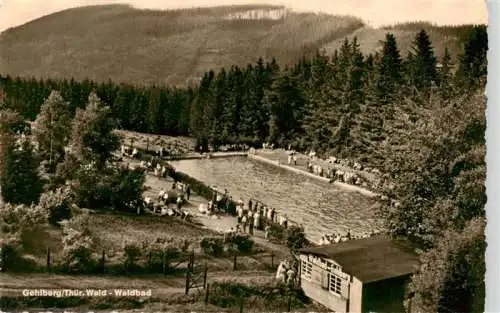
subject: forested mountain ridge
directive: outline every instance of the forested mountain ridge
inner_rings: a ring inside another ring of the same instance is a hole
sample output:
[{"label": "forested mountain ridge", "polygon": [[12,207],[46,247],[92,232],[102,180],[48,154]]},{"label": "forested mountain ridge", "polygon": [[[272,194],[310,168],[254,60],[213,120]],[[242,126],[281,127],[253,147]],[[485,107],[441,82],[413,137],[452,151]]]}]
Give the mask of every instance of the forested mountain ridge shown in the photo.
[{"label": "forested mountain ridge", "polygon": [[[51,116],[54,108],[64,109],[68,115],[75,116],[74,136],[78,153],[73,158],[94,150],[96,164],[104,165],[111,152],[119,146],[110,132],[118,122],[123,129],[161,134],[186,135],[196,138],[198,148],[236,142],[259,146],[266,141],[304,151],[313,149],[321,156],[334,156],[352,159],[383,171],[383,183],[377,189],[387,197],[380,200],[380,213],[384,217],[388,232],[396,238],[406,237],[421,248],[420,266],[412,278],[407,297],[412,299],[410,313],[484,312],[485,238],[485,131],[486,127],[484,90],[486,81],[488,40],[486,26],[480,25],[467,29],[458,60],[446,50],[442,58],[435,54],[434,44],[425,29],[414,32],[410,53],[403,55],[400,51],[397,37],[387,32],[380,53],[363,54],[357,37],[343,41],[340,47],[329,54],[316,53],[312,56],[301,58],[290,66],[281,66],[279,61],[259,59],[256,63],[206,71],[198,87],[180,88],[157,86],[136,86],[106,82],[78,81],[69,78],[61,80],[41,80],[0,76],[0,109],[1,126],[13,134],[17,128],[9,127],[9,115],[24,124],[24,119],[37,120],[39,136],[56,168],[56,176],[66,177],[77,171],[67,170],[79,164],[64,152],[62,139],[57,156],[47,148],[46,135],[54,126]],[[11,198],[17,201],[36,199],[40,192],[36,177],[17,173],[36,173],[38,163],[26,140],[23,149],[14,149],[16,143],[10,139],[10,149],[2,151],[2,191],[9,190]],[[86,184],[94,191],[96,183],[108,181],[98,167]],[[114,201],[131,194],[128,189],[120,189],[124,192],[115,198],[112,190],[107,201]],[[77,167],[79,174],[86,175],[87,167]],[[121,172],[111,172],[117,176],[122,186]],[[10,136],[0,136],[6,142]]]},{"label": "forested mountain ridge", "polygon": [[55,13],[5,31],[0,36],[0,71],[3,75],[28,76],[59,79],[71,77],[77,80],[89,79],[102,82],[111,79],[117,82],[186,86],[192,83],[197,83],[206,71],[237,65],[241,67],[262,57],[266,60],[277,59],[281,66],[294,64],[302,55],[312,56],[316,50],[324,49],[328,55],[339,48],[346,37],[357,36],[361,44],[360,49],[365,54],[380,50],[386,32],[391,31],[399,38],[401,53],[406,56],[415,33],[422,28],[426,29],[435,45],[436,56],[442,57],[446,47],[454,59],[462,47],[460,35],[467,26],[453,27],[439,27],[424,23],[404,24],[382,29],[369,28],[359,19],[354,17],[292,12],[281,6],[253,5],[160,11],[136,9],[126,5],[105,5],[75,8]]},{"label": "forested mountain ridge", "polygon": [[318,52],[312,57],[303,57],[292,66],[281,67],[276,60],[265,61],[261,57],[256,63],[241,67],[234,65],[226,69],[206,71],[199,85],[188,88],[118,84],[111,81],[100,83],[94,81],[21,79],[4,76],[0,81],[6,96],[4,106],[17,110],[29,120],[35,118],[43,101],[53,88],[59,90],[64,98],[69,100],[72,111],[85,106],[88,94],[94,89],[103,101],[110,105],[122,128],[134,131],[196,137],[200,145],[242,142],[255,145],[268,141],[281,145],[291,145],[300,150],[312,148],[319,153],[332,153],[381,167],[383,146],[396,144],[393,133],[406,125],[392,125],[395,116],[406,116],[412,121],[415,117],[413,101],[419,107],[426,107],[436,99],[445,101],[469,88],[476,88],[485,77],[486,67],[487,34],[484,25],[470,29],[458,62],[453,62],[448,49],[442,59],[435,55],[433,44],[425,30],[416,33],[407,58],[401,55],[396,37],[388,32],[381,53],[364,55],[360,48],[361,44],[355,36],[351,41],[345,39],[341,47],[330,55]]}]

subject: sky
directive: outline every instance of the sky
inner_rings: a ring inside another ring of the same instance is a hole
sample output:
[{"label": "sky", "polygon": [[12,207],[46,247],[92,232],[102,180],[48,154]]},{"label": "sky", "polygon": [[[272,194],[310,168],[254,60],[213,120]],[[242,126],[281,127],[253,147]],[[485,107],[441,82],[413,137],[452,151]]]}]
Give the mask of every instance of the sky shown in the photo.
[{"label": "sky", "polygon": [[159,9],[166,9],[238,4],[253,4],[258,3],[284,5],[295,11],[304,11],[323,12],[332,14],[353,15],[361,18],[372,26],[377,27],[383,25],[388,25],[403,21],[427,20],[441,25],[446,24],[487,23],[488,13],[485,0],[0,0],[0,32],[10,27],[21,25],[39,17],[70,8],[79,6],[116,3],[126,3],[138,8]]}]

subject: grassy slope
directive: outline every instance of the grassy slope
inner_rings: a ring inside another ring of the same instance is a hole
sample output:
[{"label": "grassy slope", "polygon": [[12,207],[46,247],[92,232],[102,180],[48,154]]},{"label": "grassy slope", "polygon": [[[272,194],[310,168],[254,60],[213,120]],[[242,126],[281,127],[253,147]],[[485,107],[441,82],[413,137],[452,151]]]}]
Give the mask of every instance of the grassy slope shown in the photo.
[{"label": "grassy slope", "polygon": [[[77,79],[90,78],[96,80],[104,80],[111,77],[115,80],[145,83],[152,82],[174,84],[183,84],[211,69],[237,64],[245,65],[249,62],[254,62],[258,56],[274,56],[289,62],[302,53],[304,45],[313,50],[323,42],[349,33],[362,26],[361,20],[350,17],[338,17],[326,15],[302,14],[293,13],[284,19],[272,20],[224,20],[229,13],[259,8],[247,6],[234,8],[228,7],[166,11],[139,10],[123,5],[108,5],[70,9],[46,16],[16,28],[3,32],[0,38],[0,72],[23,76],[48,74],[54,77],[73,77]],[[282,7],[260,6],[261,10],[277,10]]]},{"label": "grassy slope", "polygon": [[178,85],[196,81],[205,71],[229,66],[233,64],[245,65],[249,62],[255,62],[258,56],[275,57],[283,64],[291,62],[306,51],[313,51],[317,48],[325,49],[329,53],[339,47],[345,37],[358,36],[363,52],[372,52],[380,48],[386,31],[395,33],[403,55],[407,54],[411,42],[419,29],[425,27],[430,33],[437,55],[441,56],[446,46],[455,54],[460,51],[457,32],[447,31],[440,27],[424,24],[405,24],[379,29],[364,27],[360,20],[352,17],[305,13],[288,13],[284,19],[226,20],[227,14],[259,9],[263,12],[276,12],[283,8],[276,6],[250,6],[222,7],[168,11],[139,10],[125,5],[107,5],[71,9],[52,14],[4,32],[0,36],[0,73],[25,76],[73,77],[78,80],[84,79],[125,81],[143,84],[152,82]]},{"label": "grassy slope", "polygon": [[[410,50],[416,34],[421,28],[417,28],[410,29],[400,26],[393,26],[386,29],[364,27],[357,30],[348,36],[350,40],[353,36],[357,37],[360,44],[360,49],[364,54],[371,53],[375,51],[381,51],[382,47],[382,41],[384,41],[386,33],[389,32],[394,34],[402,56],[405,58]],[[435,55],[436,54],[440,60],[444,54],[445,48],[449,49],[451,54],[456,60],[456,56],[461,52],[461,44],[456,36],[451,36],[442,32],[440,28],[435,26],[426,25],[425,30],[428,31],[432,44],[433,43]],[[323,47],[328,53],[334,52],[334,49],[339,49],[344,39],[344,38],[330,42]]]}]

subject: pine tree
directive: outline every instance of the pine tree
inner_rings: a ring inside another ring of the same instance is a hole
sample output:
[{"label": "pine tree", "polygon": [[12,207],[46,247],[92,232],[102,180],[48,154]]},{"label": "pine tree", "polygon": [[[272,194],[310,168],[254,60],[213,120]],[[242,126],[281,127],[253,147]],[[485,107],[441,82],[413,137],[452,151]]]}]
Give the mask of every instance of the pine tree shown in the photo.
[{"label": "pine tree", "polygon": [[289,72],[283,72],[280,77],[276,78],[270,89],[265,91],[264,103],[270,115],[268,124],[269,130],[269,134],[268,141],[282,146],[287,143],[289,143],[293,136],[299,132],[298,128],[304,104],[303,95],[297,87],[295,80],[291,76]]},{"label": "pine tree", "polygon": [[222,131],[224,127],[222,117],[223,112],[224,108],[223,107],[225,100],[227,96],[228,88],[227,73],[224,68],[218,73],[218,74],[213,85],[213,93],[214,97],[212,102],[206,108],[206,112],[208,120],[210,121],[209,136],[211,143],[215,146],[219,146],[221,142],[221,137]]},{"label": "pine tree", "polygon": [[[409,66],[411,67],[410,72],[412,76],[412,82],[418,91],[424,94],[424,96],[428,95],[431,87],[435,83],[437,83],[437,60],[434,54],[433,48],[429,37],[425,30],[421,30],[416,36],[414,40],[412,50],[410,51]],[[426,101],[427,97],[419,100]]]},{"label": "pine tree", "polygon": [[119,127],[126,129],[132,129],[132,124],[130,119],[131,113],[131,108],[133,100],[133,96],[131,88],[127,85],[121,84],[118,88],[116,98],[114,105],[115,110],[114,114],[118,119],[120,123]]},{"label": "pine tree", "polygon": [[39,162],[34,153],[33,148],[28,139],[23,135],[21,136],[3,136],[1,156],[2,159],[0,171],[0,183],[2,199],[6,202],[14,204],[24,204],[29,205],[33,203],[37,203],[43,190],[43,184],[39,175],[38,170]]},{"label": "pine tree", "polygon": [[453,93],[452,88],[453,88],[452,83],[453,76],[451,70],[453,66],[451,62],[451,56],[447,47],[445,51],[442,59],[440,68],[438,73],[439,75],[439,84],[441,96],[445,99],[449,99]]},{"label": "pine tree", "polygon": [[257,131],[258,125],[258,119],[254,113],[257,109],[257,106],[254,94],[257,87],[255,79],[255,71],[254,67],[249,63],[246,69],[243,74],[244,77],[242,91],[242,104],[240,110],[240,123],[238,126],[238,132],[242,138],[243,137],[245,141],[253,141],[254,135]]},{"label": "pine tree", "polygon": [[34,123],[34,135],[37,142],[40,156],[44,159],[48,161],[48,168],[51,173],[55,170],[55,165],[63,159],[64,155],[64,149],[68,143],[71,129],[71,117],[69,109],[69,103],[64,100],[59,92],[53,90],[50,95],[43,104],[37,118]]},{"label": "pine tree", "polygon": [[242,104],[243,82],[243,74],[237,66],[233,66],[228,74],[227,95],[223,105],[222,122],[223,126],[222,133],[222,137],[223,141],[235,142],[239,136],[237,129],[240,122],[240,112]]},{"label": "pine tree", "polygon": [[488,35],[486,26],[483,25],[479,26],[475,26],[469,33],[465,44],[463,53],[460,57],[460,61],[457,75],[457,79],[461,87],[469,88],[477,86],[481,83],[481,78],[485,78],[487,74],[487,61],[488,39]]},{"label": "pine tree", "polygon": [[154,87],[149,90],[148,97],[148,132],[155,134],[160,134],[164,129],[165,120],[164,122],[165,115],[165,102],[162,101],[161,91],[157,88]]},{"label": "pine tree", "polygon": [[340,86],[336,80],[338,59],[338,53],[336,50],[330,65],[326,56],[317,52],[314,58],[311,62],[309,79],[305,87],[304,93],[305,97],[305,111],[302,123],[307,142],[309,142],[308,147],[301,148],[312,148],[313,150],[321,153],[331,148],[330,143],[333,136],[333,131],[339,121],[341,113],[340,110]]},{"label": "pine tree", "polygon": [[[399,87],[402,82],[402,72],[403,68],[402,61],[397,45],[396,40],[393,34],[386,34],[386,39],[383,46],[382,55],[380,60],[380,64],[378,68],[377,95],[378,101],[383,107],[393,103]],[[386,115],[390,116],[391,114]]]},{"label": "pine tree", "polygon": [[359,120],[359,115],[365,100],[365,92],[364,90],[368,77],[365,67],[364,58],[360,50],[358,41],[355,36],[352,41],[348,46],[341,49],[340,60],[341,58],[341,66],[345,67],[342,71],[347,78],[344,84],[342,95],[342,99],[343,115],[339,124],[334,134],[334,144],[338,152],[344,152],[344,154],[352,154],[363,141],[359,138],[360,133],[356,129],[360,127],[356,125]]}]

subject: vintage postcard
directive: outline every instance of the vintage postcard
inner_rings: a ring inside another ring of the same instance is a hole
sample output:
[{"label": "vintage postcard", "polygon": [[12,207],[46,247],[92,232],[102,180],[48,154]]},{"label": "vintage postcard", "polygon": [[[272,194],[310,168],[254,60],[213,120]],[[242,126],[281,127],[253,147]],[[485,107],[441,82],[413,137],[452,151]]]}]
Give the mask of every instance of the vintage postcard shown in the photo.
[{"label": "vintage postcard", "polygon": [[4,0],[0,5],[0,309],[6,312],[339,312],[416,313],[485,312],[486,190],[486,89],[488,70],[488,6],[483,0],[397,0],[221,1],[63,0]]}]

